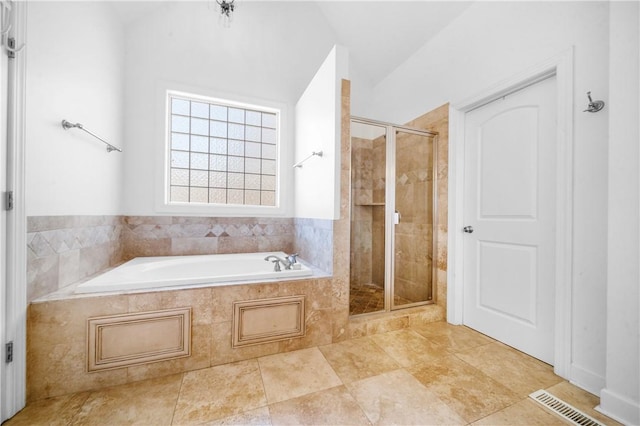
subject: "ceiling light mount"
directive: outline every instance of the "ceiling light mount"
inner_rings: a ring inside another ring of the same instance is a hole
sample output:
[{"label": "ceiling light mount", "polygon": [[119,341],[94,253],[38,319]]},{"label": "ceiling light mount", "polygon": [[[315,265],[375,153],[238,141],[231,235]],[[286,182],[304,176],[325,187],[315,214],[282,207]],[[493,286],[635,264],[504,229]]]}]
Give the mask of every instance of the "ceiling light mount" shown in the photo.
[{"label": "ceiling light mount", "polygon": [[232,14],[235,8],[234,4],[235,0],[228,1],[224,0],[216,0],[216,1],[220,8],[220,11],[221,15],[230,20],[232,18]]}]

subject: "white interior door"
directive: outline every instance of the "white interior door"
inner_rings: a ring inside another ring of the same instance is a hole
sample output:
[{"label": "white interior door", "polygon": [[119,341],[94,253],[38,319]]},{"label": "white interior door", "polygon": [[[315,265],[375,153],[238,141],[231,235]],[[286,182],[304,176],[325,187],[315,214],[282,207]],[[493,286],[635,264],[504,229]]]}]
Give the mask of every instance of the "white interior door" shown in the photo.
[{"label": "white interior door", "polygon": [[554,353],[555,264],[555,252],[556,78],[551,77],[467,113],[465,119],[464,218],[464,292],[463,323],[479,331],[553,365]]}]

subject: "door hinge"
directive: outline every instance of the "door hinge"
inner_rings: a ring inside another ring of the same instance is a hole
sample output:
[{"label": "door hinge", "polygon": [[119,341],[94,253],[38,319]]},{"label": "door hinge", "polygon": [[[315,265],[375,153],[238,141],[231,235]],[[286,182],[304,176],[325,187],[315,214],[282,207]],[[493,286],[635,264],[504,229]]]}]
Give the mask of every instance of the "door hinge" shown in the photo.
[{"label": "door hinge", "polygon": [[6,353],[5,356],[5,363],[11,363],[13,360],[13,343],[12,341],[8,343],[6,343],[5,348]]},{"label": "door hinge", "polygon": [[16,44],[15,38],[11,37],[10,36],[7,40],[7,45],[8,49],[7,50],[7,54],[10,59],[14,59],[16,50],[15,48]]},{"label": "door hinge", "polygon": [[7,191],[5,194],[5,210],[9,211],[14,209],[14,196],[13,191]]}]

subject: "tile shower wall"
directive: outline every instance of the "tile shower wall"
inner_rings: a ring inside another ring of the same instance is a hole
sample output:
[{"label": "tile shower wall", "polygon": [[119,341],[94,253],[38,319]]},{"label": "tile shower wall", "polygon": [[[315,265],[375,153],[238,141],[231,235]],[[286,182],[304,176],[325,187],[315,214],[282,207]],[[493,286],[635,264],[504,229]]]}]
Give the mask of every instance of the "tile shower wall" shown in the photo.
[{"label": "tile shower wall", "polygon": [[[400,223],[394,227],[396,239],[395,295],[409,301],[431,301],[432,287],[432,248],[433,192],[432,143],[422,136],[399,132],[397,136],[396,163],[396,209],[403,215]],[[385,235],[385,167],[386,145],[385,138],[381,137],[371,140],[353,137],[352,142],[352,195],[353,201],[351,243],[351,286],[374,284],[383,287],[384,283]]]},{"label": "tile shower wall", "polygon": [[351,141],[352,181],[351,179],[353,201],[351,223],[353,229],[351,233],[351,285],[358,286],[372,284],[384,287],[385,231],[384,215],[385,211],[386,159],[386,139],[382,136],[372,140],[353,137]]},{"label": "tile shower wall", "polygon": [[[447,275],[447,207],[448,185],[447,180],[449,105],[445,104],[406,124],[411,127],[438,132],[438,155],[435,162],[435,166],[431,166],[431,144],[412,143],[404,134],[396,153],[398,163],[403,165],[402,172],[397,176],[396,203],[403,219],[396,228],[396,247],[403,255],[398,259],[395,280],[402,285],[396,286],[396,294],[408,300],[425,300],[424,290],[431,294],[431,289],[413,284],[417,282],[431,282],[431,264],[436,261],[435,302],[443,311],[446,307]],[[382,284],[384,280],[384,262],[374,260],[384,258],[384,236],[385,142],[383,137],[371,140],[353,137],[351,141],[353,153],[342,161],[353,161],[354,168],[351,178],[351,194],[353,198],[351,266],[350,275],[352,283],[360,285],[370,283]],[[437,217],[430,201],[433,195],[433,167],[436,167],[438,184],[437,201]],[[427,158],[429,166],[425,168],[414,160],[418,158]],[[430,206],[426,211],[418,211],[413,208],[421,204]],[[434,237],[437,243],[437,253],[433,255],[431,242]],[[435,229],[431,228],[433,220],[437,220]]]},{"label": "tile shower wall", "polygon": [[28,300],[31,301],[77,281],[133,258],[143,256],[214,254],[245,252],[274,251],[298,252],[302,258],[319,268],[330,273],[332,269],[333,222],[328,220],[280,218],[226,218],[204,217],[138,216],[40,216],[28,218]]},{"label": "tile shower wall", "polygon": [[447,279],[448,225],[448,154],[449,104],[445,104],[407,123],[408,126],[433,131],[438,133],[437,157],[436,161],[437,171],[437,205],[436,230],[437,252],[435,257],[437,278],[436,283],[436,302],[441,308],[446,309]]},{"label": "tile shower wall", "polygon": [[[372,275],[372,267],[374,263],[372,256],[373,242],[373,168],[375,163],[373,159],[373,140],[353,137],[351,141],[351,185],[353,204],[351,218],[351,239],[350,286],[360,286],[372,284],[383,286],[383,281],[374,281]],[[384,263],[384,257],[375,259],[381,259]]]},{"label": "tile shower wall", "polygon": [[394,285],[395,295],[410,301],[422,301],[431,300],[433,284],[432,279],[433,235],[433,144],[431,139],[423,136],[400,132],[397,136],[396,149],[396,202],[395,207],[402,215],[401,219],[395,227],[395,252]]}]

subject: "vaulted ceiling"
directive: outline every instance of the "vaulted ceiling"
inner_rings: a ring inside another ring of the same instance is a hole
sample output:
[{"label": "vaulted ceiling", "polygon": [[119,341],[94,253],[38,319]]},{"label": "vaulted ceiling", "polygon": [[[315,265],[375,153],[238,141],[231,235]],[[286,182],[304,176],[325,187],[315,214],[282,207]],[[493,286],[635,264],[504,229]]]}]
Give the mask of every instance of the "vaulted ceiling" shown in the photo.
[{"label": "vaulted ceiling", "polygon": [[[472,1],[336,1],[314,1],[298,0],[296,6],[304,5],[313,13],[322,15],[335,38],[334,43],[346,46],[349,51],[351,62],[358,70],[361,78],[365,78],[370,86],[375,86],[416,51],[471,5]],[[125,25],[134,25],[137,21],[154,12],[165,1],[116,1],[111,4]],[[266,1],[236,0],[236,20],[242,18],[243,9],[251,7],[251,3],[262,3]],[[268,1],[270,7],[281,10],[284,15],[293,2],[284,1]],[[291,34],[290,37],[313,37],[313,34]],[[214,0],[207,0],[212,10],[216,7]]]}]

